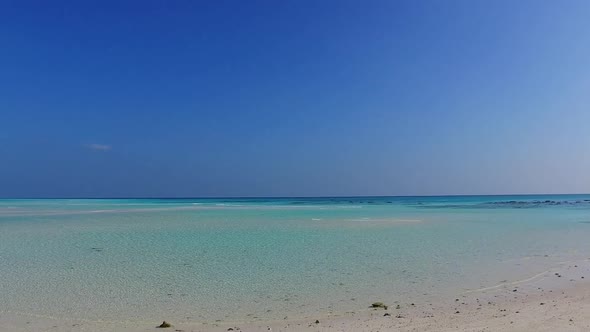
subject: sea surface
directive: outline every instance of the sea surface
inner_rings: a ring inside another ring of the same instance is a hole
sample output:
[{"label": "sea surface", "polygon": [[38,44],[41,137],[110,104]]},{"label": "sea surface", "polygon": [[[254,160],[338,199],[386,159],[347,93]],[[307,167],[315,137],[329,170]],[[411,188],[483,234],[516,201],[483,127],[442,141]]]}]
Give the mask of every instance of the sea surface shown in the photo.
[{"label": "sea surface", "polygon": [[0,199],[0,311],[45,317],[81,319],[91,321],[141,321],[240,322],[308,317],[319,313],[334,314],[366,308],[372,302],[417,302],[434,301],[465,292],[528,278],[562,263],[590,258],[590,195],[536,195],[528,196],[374,197],[199,199]]}]

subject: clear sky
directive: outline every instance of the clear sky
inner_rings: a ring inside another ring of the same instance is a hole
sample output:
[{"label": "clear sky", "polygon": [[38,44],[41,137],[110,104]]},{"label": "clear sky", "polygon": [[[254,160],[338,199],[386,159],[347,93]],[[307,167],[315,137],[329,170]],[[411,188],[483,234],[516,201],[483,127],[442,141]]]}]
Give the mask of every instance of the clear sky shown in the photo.
[{"label": "clear sky", "polygon": [[590,1],[495,0],[403,1],[382,0],[268,1],[0,1],[0,197],[243,196],[400,195],[528,193],[590,193]]}]

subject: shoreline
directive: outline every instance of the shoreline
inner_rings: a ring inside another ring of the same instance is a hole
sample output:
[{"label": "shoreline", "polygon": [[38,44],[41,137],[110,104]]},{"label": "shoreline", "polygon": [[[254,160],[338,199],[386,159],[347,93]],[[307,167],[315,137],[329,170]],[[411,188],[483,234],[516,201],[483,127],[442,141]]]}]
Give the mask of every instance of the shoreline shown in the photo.
[{"label": "shoreline", "polygon": [[381,331],[385,330],[408,331],[590,331],[590,259],[562,265],[526,279],[468,291],[459,294],[454,298],[431,303],[406,303],[402,301],[394,301],[388,302],[384,299],[375,299],[389,305],[388,309],[378,308],[369,308],[370,304],[353,312],[348,312],[335,315],[319,315],[312,317],[266,321],[201,323],[168,321],[174,326],[170,328],[156,328],[166,317],[155,318],[153,322],[104,322],[79,319],[59,319],[46,316],[8,312],[0,312],[0,332],[17,331],[88,331],[92,332],[113,331],[129,331],[133,332],[154,331],[270,331],[355,331]]}]

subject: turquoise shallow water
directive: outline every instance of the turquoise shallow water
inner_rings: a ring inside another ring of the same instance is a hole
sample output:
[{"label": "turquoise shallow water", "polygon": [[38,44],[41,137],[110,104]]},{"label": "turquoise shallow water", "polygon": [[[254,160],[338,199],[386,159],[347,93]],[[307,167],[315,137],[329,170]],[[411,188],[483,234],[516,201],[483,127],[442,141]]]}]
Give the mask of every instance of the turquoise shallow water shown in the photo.
[{"label": "turquoise shallow water", "polygon": [[112,199],[0,200],[0,310],[51,316],[114,321],[152,320],[161,318],[202,322],[227,321],[248,321],[302,317],[318,312],[335,313],[364,308],[373,301],[432,301],[472,289],[494,285],[503,280],[517,280],[536,274],[564,261],[590,258],[590,195],[556,195],[548,196],[369,197],[341,198],[237,199]]}]

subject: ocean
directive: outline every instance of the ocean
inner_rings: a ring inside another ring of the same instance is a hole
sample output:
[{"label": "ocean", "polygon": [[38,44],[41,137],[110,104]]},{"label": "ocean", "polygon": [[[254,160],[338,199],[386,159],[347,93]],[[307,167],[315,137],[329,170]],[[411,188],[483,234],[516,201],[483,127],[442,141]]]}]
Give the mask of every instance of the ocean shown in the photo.
[{"label": "ocean", "polygon": [[520,195],[508,196],[377,197],[162,199],[0,199],[0,311],[45,317],[117,322],[168,320],[207,323],[265,321],[355,311],[377,301],[390,303],[433,302],[466,292],[529,278],[558,265],[590,257],[590,195]]}]

